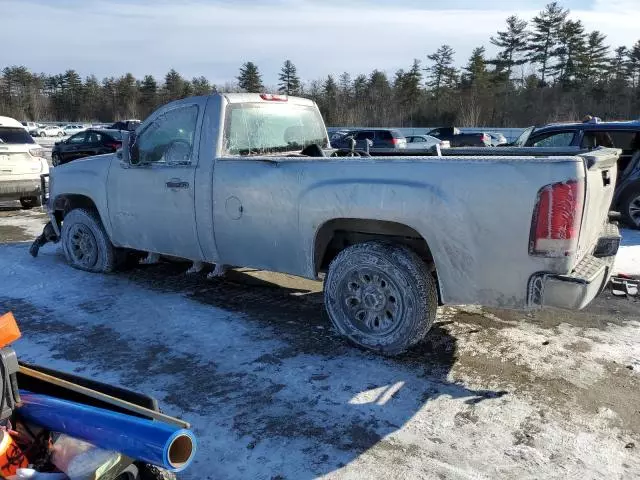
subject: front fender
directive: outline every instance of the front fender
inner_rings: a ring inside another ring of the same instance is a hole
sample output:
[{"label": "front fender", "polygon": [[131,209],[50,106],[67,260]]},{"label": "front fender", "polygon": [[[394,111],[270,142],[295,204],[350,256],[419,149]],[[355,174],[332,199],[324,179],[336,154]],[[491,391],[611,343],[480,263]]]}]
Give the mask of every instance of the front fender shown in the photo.
[{"label": "front fender", "polygon": [[72,196],[85,197],[91,201],[100,215],[107,233],[111,237],[111,226],[108,220],[108,207],[106,189],[108,174],[111,163],[116,157],[112,154],[89,157],[56,167],[51,169],[49,179],[49,204],[53,211],[59,205],[60,199],[66,196]]}]

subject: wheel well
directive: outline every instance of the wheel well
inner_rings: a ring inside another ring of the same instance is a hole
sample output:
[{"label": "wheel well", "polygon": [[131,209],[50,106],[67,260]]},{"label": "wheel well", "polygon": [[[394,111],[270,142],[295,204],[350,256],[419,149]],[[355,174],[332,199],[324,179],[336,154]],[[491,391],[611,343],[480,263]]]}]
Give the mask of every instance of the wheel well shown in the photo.
[{"label": "wheel well", "polygon": [[55,214],[58,220],[62,220],[67,213],[76,208],[83,208],[96,211],[98,210],[92,199],[85,195],[73,194],[67,194],[56,197],[54,205]]},{"label": "wheel well", "polygon": [[426,241],[416,230],[403,224],[395,222],[378,220],[356,219],[343,218],[331,220],[323,225],[318,231],[316,235],[314,251],[314,262],[316,273],[326,271],[331,261],[343,250],[352,245],[373,240],[381,240],[406,245],[416,252],[435,273],[435,265],[431,251]]}]

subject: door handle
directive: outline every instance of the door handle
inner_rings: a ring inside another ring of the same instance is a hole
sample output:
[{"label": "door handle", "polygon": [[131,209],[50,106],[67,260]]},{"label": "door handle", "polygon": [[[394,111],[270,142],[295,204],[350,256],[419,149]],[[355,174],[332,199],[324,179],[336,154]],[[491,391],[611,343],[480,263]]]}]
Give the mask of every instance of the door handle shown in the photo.
[{"label": "door handle", "polygon": [[166,187],[172,189],[177,189],[179,188],[184,189],[189,188],[189,182],[184,181],[180,180],[171,180],[166,182]]}]

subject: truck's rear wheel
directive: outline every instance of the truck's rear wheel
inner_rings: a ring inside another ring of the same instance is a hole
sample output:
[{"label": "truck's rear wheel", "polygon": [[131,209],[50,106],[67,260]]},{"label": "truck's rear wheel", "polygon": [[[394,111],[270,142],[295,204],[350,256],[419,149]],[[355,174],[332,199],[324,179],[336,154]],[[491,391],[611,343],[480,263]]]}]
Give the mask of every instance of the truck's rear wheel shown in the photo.
[{"label": "truck's rear wheel", "polygon": [[98,215],[95,211],[78,208],[69,212],[64,218],[62,226],[61,239],[64,252],[68,261],[74,268],[97,273],[106,273],[114,270],[116,263],[116,250],[109,239]]},{"label": "truck's rear wheel", "polygon": [[388,355],[400,354],[423,339],[435,320],[437,305],[437,293],[436,284],[425,263],[417,254],[405,246],[374,241],[352,246],[344,250],[331,262],[324,288],[325,303],[330,319],[337,330],[358,345]]}]

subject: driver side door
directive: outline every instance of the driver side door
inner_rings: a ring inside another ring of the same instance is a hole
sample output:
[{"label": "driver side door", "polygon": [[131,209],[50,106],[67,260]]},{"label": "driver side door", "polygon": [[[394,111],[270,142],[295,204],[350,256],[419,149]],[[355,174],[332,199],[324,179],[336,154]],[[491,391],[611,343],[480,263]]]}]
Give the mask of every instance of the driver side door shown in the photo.
[{"label": "driver side door", "polygon": [[132,164],[113,164],[109,174],[108,187],[109,213],[114,243],[121,246],[194,260],[202,259],[202,253],[198,242],[195,218],[195,173],[198,161],[197,153],[205,101],[193,98],[193,102],[187,102],[162,110],[140,128],[131,152]]}]

